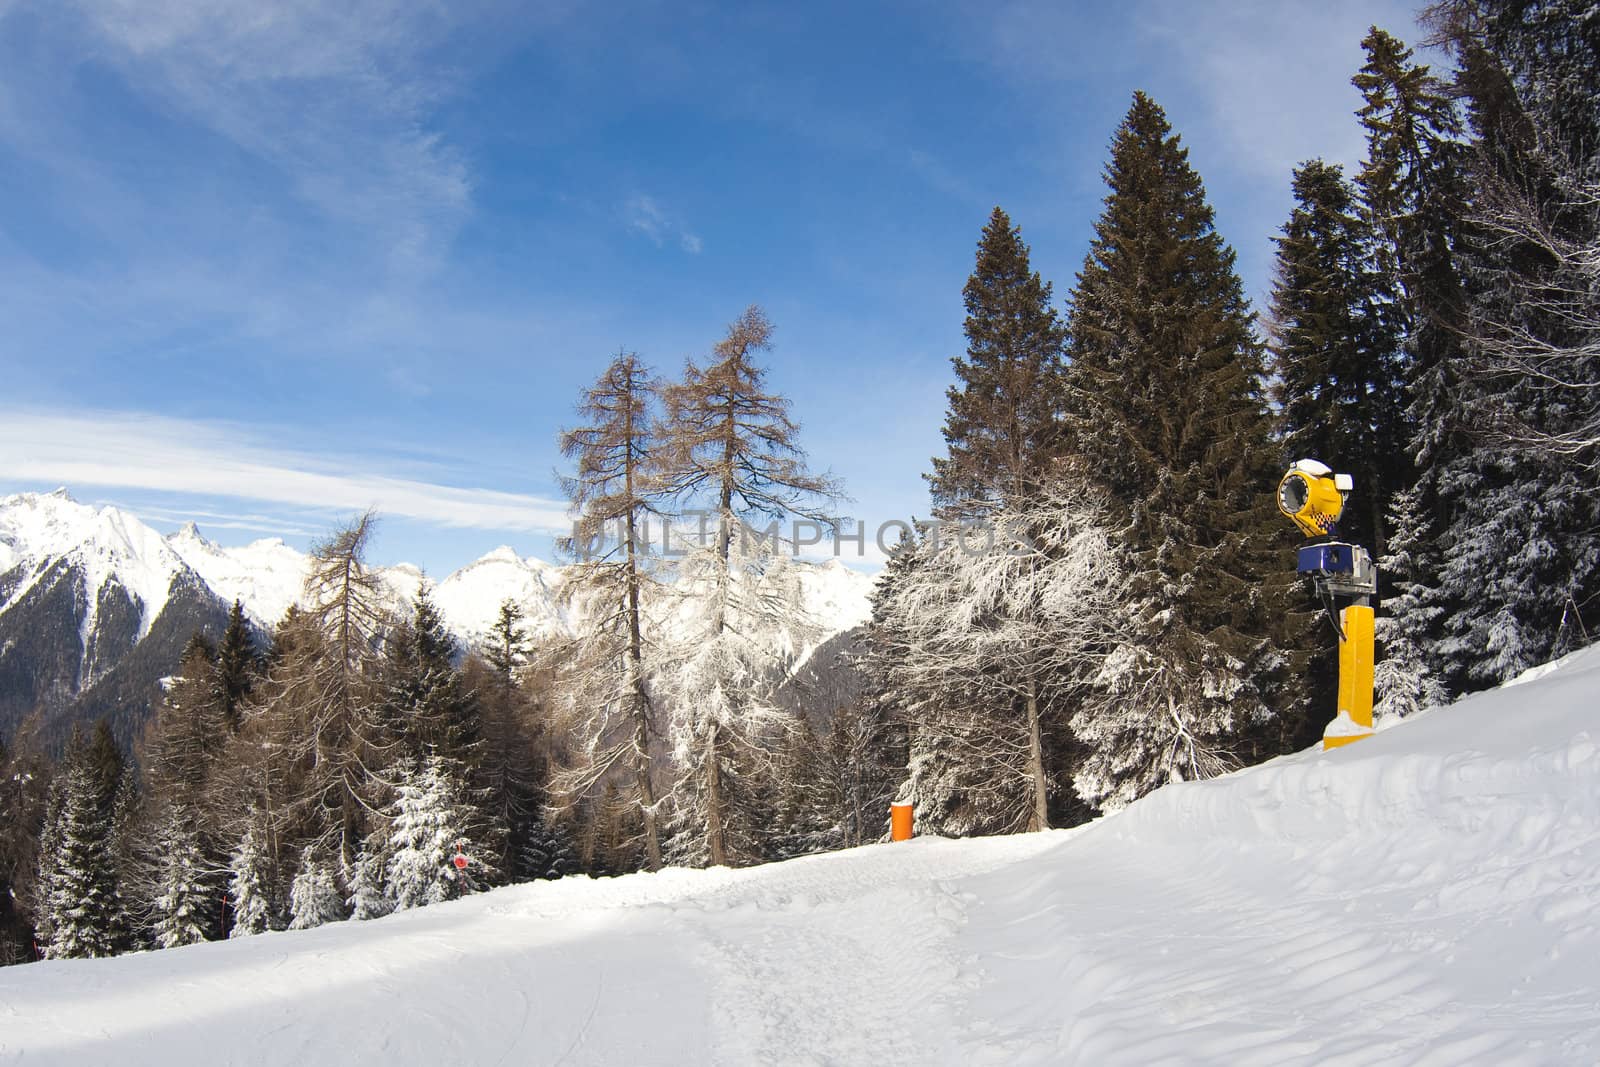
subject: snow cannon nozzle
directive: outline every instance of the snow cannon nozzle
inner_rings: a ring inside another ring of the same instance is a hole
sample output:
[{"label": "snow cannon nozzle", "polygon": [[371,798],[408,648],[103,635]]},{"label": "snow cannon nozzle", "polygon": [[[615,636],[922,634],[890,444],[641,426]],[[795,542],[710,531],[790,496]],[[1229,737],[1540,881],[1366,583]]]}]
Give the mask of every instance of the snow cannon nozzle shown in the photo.
[{"label": "snow cannon nozzle", "polygon": [[1277,498],[1280,511],[1294,522],[1307,538],[1323,537],[1333,533],[1349,493],[1353,488],[1353,478],[1347,474],[1336,474],[1326,465],[1312,459],[1302,459],[1293,464],[1280,481]]}]

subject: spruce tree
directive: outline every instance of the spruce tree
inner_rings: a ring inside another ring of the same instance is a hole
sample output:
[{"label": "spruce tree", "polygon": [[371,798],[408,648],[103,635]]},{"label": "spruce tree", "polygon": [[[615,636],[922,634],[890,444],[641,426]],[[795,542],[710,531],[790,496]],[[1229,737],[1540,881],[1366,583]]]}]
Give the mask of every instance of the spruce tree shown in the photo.
[{"label": "spruce tree", "polygon": [[497,684],[506,689],[515,686],[517,670],[526,663],[529,647],[526,631],[522,621],[522,609],[513,599],[507,598],[501,603],[484,656],[494,670]]},{"label": "spruce tree", "polygon": [[243,708],[250,696],[259,667],[259,659],[240,600],[236,599],[231,609],[228,622],[218,647],[216,662],[217,681],[224,721],[230,731],[237,731],[241,723]]},{"label": "spruce tree", "polygon": [[[479,890],[492,875],[471,833],[471,813],[461,801],[461,787],[447,762],[435,757],[404,768],[391,810],[389,857],[386,867],[386,895],[399,910],[451,900]],[[451,861],[459,848],[474,860],[465,871],[458,871]]]},{"label": "spruce tree", "polygon": [[49,813],[51,790],[48,763],[25,744],[12,750],[0,742],[0,842],[0,966],[35,960],[34,943],[47,944],[49,939],[46,933],[33,929],[38,883],[36,879],[40,856],[40,835]]},{"label": "spruce tree", "polygon": [[150,908],[150,934],[157,948],[168,948],[198,943],[221,934],[216,925],[217,877],[209,868],[191,812],[175,805],[169,807],[161,821],[156,842],[155,871],[156,892]]},{"label": "spruce tree", "polygon": [[351,893],[347,903],[351,911],[351,918],[360,921],[383,917],[394,910],[395,904],[388,894],[385,882],[385,872],[388,861],[387,851],[383,844],[369,837],[358,857],[352,882]]},{"label": "spruce tree", "polygon": [[950,517],[989,514],[1007,502],[1019,502],[1042,486],[1062,446],[1061,421],[1064,330],[1051,303],[1051,285],[1030,267],[1028,248],[1002,208],[995,207],[978,243],[975,269],[964,287],[966,355],[951,360],[959,384],[949,388],[945,427],[946,456],[933,458],[930,485],[937,514]]},{"label": "spruce tree", "polygon": [[1457,90],[1467,99],[1471,123],[1469,243],[1462,257],[1469,301],[1465,334],[1472,383],[1460,402],[1472,430],[1470,446],[1441,470],[1440,481],[1448,507],[1438,531],[1444,561],[1434,598],[1445,606],[1443,638],[1435,645],[1442,671],[1456,690],[1494,684],[1587,641],[1600,619],[1600,510],[1593,491],[1593,471],[1600,453],[1600,304],[1595,282],[1600,234],[1600,77],[1593,59],[1600,37],[1600,18],[1590,7],[1567,0],[1533,4],[1486,0],[1437,4],[1430,18],[1458,59]]},{"label": "spruce tree", "polygon": [[[1401,316],[1396,309],[1395,282],[1380,266],[1379,243],[1353,189],[1336,166],[1312,159],[1295,170],[1292,184],[1296,205],[1279,238],[1269,335],[1278,412],[1278,432],[1284,465],[1304,457],[1321,460],[1353,476],[1355,485],[1337,529],[1341,537],[1365,545],[1377,559],[1388,551],[1387,517],[1392,500],[1415,480],[1405,447],[1410,443]],[[1298,748],[1313,742],[1333,713],[1337,686],[1337,641],[1308,580],[1301,610],[1293,616],[1302,632],[1296,642],[1315,649],[1300,697],[1280,719],[1284,748]]]},{"label": "spruce tree", "polygon": [[560,878],[577,872],[578,865],[570,837],[562,825],[546,820],[530,828],[523,842],[518,860],[521,871],[529,878],[543,880]]},{"label": "spruce tree", "polygon": [[347,918],[344,903],[330,866],[308,845],[301,853],[299,868],[291,886],[289,930],[311,929],[329,922],[341,921]]},{"label": "spruce tree", "polygon": [[1468,381],[1463,343],[1467,304],[1460,263],[1467,185],[1459,119],[1449,88],[1398,39],[1375,26],[1362,42],[1367,62],[1351,80],[1364,98],[1358,116],[1367,136],[1367,153],[1356,182],[1367,222],[1373,233],[1376,266],[1392,295],[1389,306],[1399,333],[1410,439],[1406,445],[1415,473],[1404,538],[1371,546],[1375,554],[1411,561],[1405,594],[1380,606],[1378,635],[1386,654],[1389,640],[1403,633],[1421,659],[1414,665],[1448,687],[1452,674],[1437,654],[1445,622],[1460,606],[1442,591],[1440,574],[1423,570],[1438,557],[1431,549],[1452,523],[1456,492],[1452,471],[1469,448]]},{"label": "spruce tree", "polygon": [[97,730],[97,741],[87,745],[75,730],[68,746],[56,820],[47,835],[54,848],[48,871],[47,907],[50,942],[46,951],[50,959],[111,956],[126,943],[127,922],[111,845],[111,822],[109,812],[117,781],[106,779],[114,765],[120,772],[120,757],[113,760],[114,744],[107,751]]},{"label": "spruce tree", "polygon": [[1384,601],[1385,612],[1377,620],[1377,633],[1384,651],[1375,668],[1375,716],[1399,718],[1449,701],[1450,694],[1433,668],[1434,657],[1429,643],[1443,628],[1427,583],[1436,582],[1442,569],[1437,546],[1424,532],[1424,519],[1415,488],[1397,495],[1391,506],[1390,522],[1394,535],[1392,551],[1377,561],[1394,594]]},{"label": "spruce tree", "polygon": [[1313,457],[1353,476],[1356,486],[1339,524],[1341,534],[1367,546],[1377,556],[1386,552],[1385,521],[1391,498],[1411,484],[1412,474],[1404,451],[1411,435],[1405,416],[1405,389],[1399,323],[1391,310],[1394,294],[1374,261],[1374,241],[1352,188],[1336,166],[1314,159],[1296,168],[1293,178],[1294,209],[1279,238],[1269,344],[1275,376],[1283,457],[1288,461]]},{"label": "spruce tree", "polygon": [[1113,141],[1105,208],[1072,299],[1069,415],[1079,475],[1106,493],[1118,543],[1127,557],[1129,635],[1102,671],[1098,694],[1073,717],[1073,729],[1094,751],[1076,777],[1078,791],[1091,803],[1120,805],[1169,779],[1215,773],[1248,752],[1248,736],[1271,718],[1272,698],[1286,655],[1275,635],[1285,624],[1288,544],[1270,492],[1276,475],[1260,353],[1232,253],[1215,231],[1203,186],[1160,107],[1139,92]]},{"label": "spruce tree", "polygon": [[232,922],[229,933],[230,938],[250,936],[278,928],[278,898],[274,890],[274,880],[260,814],[253,808],[246,814],[245,829],[230,859],[228,891],[232,909]]},{"label": "spruce tree", "polygon": [[385,711],[402,742],[397,758],[439,757],[451,763],[454,774],[465,783],[481,763],[482,743],[476,694],[468,688],[455,664],[458,648],[425,587],[417,596],[410,619],[394,629],[387,639],[384,658]]}]

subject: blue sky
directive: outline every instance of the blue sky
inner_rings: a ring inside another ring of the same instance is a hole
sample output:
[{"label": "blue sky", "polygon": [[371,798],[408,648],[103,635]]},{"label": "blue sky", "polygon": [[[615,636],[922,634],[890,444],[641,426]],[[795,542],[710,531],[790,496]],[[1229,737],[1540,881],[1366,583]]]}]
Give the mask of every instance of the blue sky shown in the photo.
[{"label": "blue sky", "polygon": [[855,514],[875,522],[927,512],[922,473],[938,448],[950,357],[963,349],[961,291],[981,226],[996,203],[1012,214],[1060,302],[1068,294],[1100,205],[1106,146],[1135,88],[1152,93],[1185,139],[1259,310],[1270,282],[1271,238],[1287,214],[1290,168],[1314,154],[1353,164],[1362,150],[1349,80],[1370,22],[1416,39],[1410,3],[543,4],[177,0],[0,0],[0,494],[67,484],[80,500],[126,505],[163,530],[190,516],[222,544],[279,534],[298,545],[366,505],[385,512],[378,561],[411,560],[439,577],[501,543],[548,558],[562,518],[555,439],[579,392],[623,346],[667,373],[705,352],[747,304],[761,303],[778,326],[770,380],[791,398],[813,461],[845,479]]}]

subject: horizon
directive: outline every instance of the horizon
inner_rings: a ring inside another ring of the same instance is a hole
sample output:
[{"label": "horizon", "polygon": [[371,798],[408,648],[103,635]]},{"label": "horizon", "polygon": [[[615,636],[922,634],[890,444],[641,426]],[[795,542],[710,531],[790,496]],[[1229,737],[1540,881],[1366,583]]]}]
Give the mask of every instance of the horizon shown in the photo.
[{"label": "horizon", "polygon": [[69,486],[78,498],[122,507],[162,531],[192,519],[221,544],[276,536],[301,549],[351,514],[373,506],[386,516],[373,555],[448,574],[497,545],[549,561],[568,522],[554,437],[612,353],[632,349],[662,374],[706,353],[745,306],[759,302],[778,326],[769,382],[789,399],[814,465],[842,477],[854,513],[872,524],[927,516],[924,474],[939,449],[951,358],[963,352],[961,289],[990,208],[1006,209],[1062,308],[1101,206],[1106,147],[1136,88],[1163,104],[1202,178],[1255,310],[1264,310],[1274,236],[1290,209],[1290,169],[1314,155],[1353,167],[1363,148],[1351,84],[1368,24],[1381,24],[1423,52],[1408,4],[1189,6],[1153,0],[1112,11],[1032,7],[709,8],[696,12],[523,12],[491,0],[428,12],[381,0],[333,12],[291,5],[258,19],[244,6],[161,3],[120,11],[15,0],[0,7],[0,247],[8,342],[0,350],[0,495]]}]

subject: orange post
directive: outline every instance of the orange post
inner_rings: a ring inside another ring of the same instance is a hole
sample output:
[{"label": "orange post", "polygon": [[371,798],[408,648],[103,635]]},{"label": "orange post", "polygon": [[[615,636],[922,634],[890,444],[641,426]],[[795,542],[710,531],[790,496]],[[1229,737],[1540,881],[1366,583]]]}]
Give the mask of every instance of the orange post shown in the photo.
[{"label": "orange post", "polygon": [[896,802],[891,804],[891,840],[896,841],[910,840],[913,835],[913,804],[906,802]]}]

